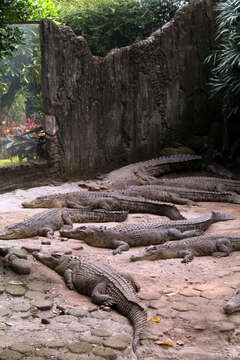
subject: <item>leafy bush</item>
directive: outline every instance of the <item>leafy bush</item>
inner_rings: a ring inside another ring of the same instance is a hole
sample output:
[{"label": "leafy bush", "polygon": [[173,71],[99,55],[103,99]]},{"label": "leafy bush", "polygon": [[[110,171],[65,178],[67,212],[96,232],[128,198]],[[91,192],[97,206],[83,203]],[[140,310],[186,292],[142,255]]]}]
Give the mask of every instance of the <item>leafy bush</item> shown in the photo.
[{"label": "leafy bush", "polygon": [[62,6],[59,16],[61,21],[72,28],[74,32],[78,35],[84,36],[87,40],[91,50],[94,55],[103,56],[113,48],[126,46],[141,40],[145,38],[172,18],[179,7],[189,2],[186,0],[178,1],[180,0],[81,0],[83,1],[74,0],[70,3],[66,2]]}]

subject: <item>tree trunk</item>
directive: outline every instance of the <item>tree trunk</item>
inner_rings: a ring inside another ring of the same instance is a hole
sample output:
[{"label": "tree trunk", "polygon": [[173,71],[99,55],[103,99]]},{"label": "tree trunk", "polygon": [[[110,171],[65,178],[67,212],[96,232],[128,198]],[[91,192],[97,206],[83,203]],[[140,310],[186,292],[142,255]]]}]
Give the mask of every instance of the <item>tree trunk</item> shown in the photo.
[{"label": "tree trunk", "polygon": [[22,86],[23,84],[20,79],[20,76],[16,77],[13,77],[13,78],[8,91],[6,94],[4,94],[0,100],[0,126],[3,122],[8,120],[8,114],[12,104],[15,98],[16,94]]}]

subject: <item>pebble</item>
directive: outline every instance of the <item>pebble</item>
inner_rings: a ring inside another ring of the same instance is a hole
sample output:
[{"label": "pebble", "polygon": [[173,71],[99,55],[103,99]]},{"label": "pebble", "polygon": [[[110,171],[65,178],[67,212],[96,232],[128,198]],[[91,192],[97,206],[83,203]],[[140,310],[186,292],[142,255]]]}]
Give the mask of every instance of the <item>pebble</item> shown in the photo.
[{"label": "pebble", "polygon": [[41,321],[42,324],[50,324],[50,321],[48,319],[42,318]]},{"label": "pebble", "polygon": [[70,344],[69,346],[68,344],[68,348],[71,352],[81,354],[85,353],[89,353],[92,349],[92,344],[82,341],[79,342]]},{"label": "pebble", "polygon": [[5,350],[1,352],[0,353],[0,359],[3,360],[17,360],[22,358],[22,354],[21,354],[18,352],[11,350]]},{"label": "pebble", "polygon": [[111,335],[111,334],[108,330],[101,328],[96,328],[91,330],[91,334],[94,336],[105,337],[110,337]]},{"label": "pebble", "polygon": [[27,290],[27,289],[24,284],[18,283],[20,284],[10,282],[6,285],[5,290],[7,293],[13,296],[24,296]]},{"label": "pebble", "polygon": [[113,360],[117,359],[117,354],[114,350],[107,348],[96,347],[93,351],[92,350],[93,354],[104,358],[109,360]]},{"label": "pebble", "polygon": [[53,305],[53,303],[51,301],[43,299],[33,303],[33,305],[37,307],[40,310],[46,311],[51,309]]},{"label": "pebble", "polygon": [[41,242],[42,245],[51,245],[51,241],[48,239],[43,239]]},{"label": "pebble", "polygon": [[113,337],[104,341],[103,344],[105,347],[109,347],[117,350],[125,350],[127,348],[128,344],[128,343],[121,341],[123,340],[118,339],[117,335],[116,337]]},{"label": "pebble", "polygon": [[8,265],[13,271],[19,274],[26,274],[24,275],[30,274],[31,270],[31,263],[29,261],[22,258],[16,258],[12,260]]}]

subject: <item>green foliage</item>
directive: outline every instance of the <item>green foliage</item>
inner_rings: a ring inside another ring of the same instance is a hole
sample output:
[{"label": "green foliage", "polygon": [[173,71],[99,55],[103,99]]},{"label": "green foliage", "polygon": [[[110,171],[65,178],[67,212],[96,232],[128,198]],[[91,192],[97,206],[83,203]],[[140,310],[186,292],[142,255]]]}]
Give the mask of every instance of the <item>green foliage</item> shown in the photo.
[{"label": "green foliage", "polygon": [[172,18],[179,7],[189,2],[186,0],[121,0],[74,0],[70,3],[66,1],[63,4],[59,15],[61,20],[67,25],[69,25],[77,35],[84,36],[87,40],[93,54],[103,56],[113,48],[126,46],[141,40],[145,38]]},{"label": "green foliage", "polygon": [[58,3],[54,0],[0,0],[0,59],[10,55],[15,48],[16,45],[22,43],[22,32],[16,27],[10,27],[9,25],[17,22],[32,21],[37,21],[43,18],[50,18],[54,20],[58,20]]},{"label": "green foliage", "polygon": [[207,61],[213,63],[213,67],[211,79],[210,78],[211,91],[213,95],[218,95],[222,100],[222,104],[224,115],[227,118],[236,113],[240,110],[239,98],[240,94],[240,16],[240,4],[239,0],[228,0],[223,2],[219,2],[216,6],[217,18],[217,29],[216,36],[217,50],[207,58]]}]

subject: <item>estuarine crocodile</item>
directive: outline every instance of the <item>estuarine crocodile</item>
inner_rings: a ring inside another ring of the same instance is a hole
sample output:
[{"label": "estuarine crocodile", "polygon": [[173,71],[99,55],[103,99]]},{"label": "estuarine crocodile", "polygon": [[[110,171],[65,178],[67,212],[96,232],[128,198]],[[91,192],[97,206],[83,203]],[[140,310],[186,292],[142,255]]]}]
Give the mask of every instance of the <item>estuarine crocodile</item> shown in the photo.
[{"label": "estuarine crocodile", "polygon": [[98,192],[78,191],[76,192],[62,193],[43,196],[39,197],[29,202],[22,203],[23,207],[33,208],[42,207],[53,208],[62,207],[82,208],[91,209],[97,209],[101,208],[107,210],[124,210],[131,213],[135,212],[142,213],[149,213],[168,217],[173,220],[185,219],[180,213],[176,206],[155,201],[144,199],[145,198],[130,197],[110,192]]},{"label": "estuarine crocodile", "polygon": [[156,177],[161,176],[168,173],[192,167],[196,164],[197,165],[202,158],[201,156],[188,154],[176,154],[178,155],[166,156],[162,156],[151,160],[140,162],[135,163],[122,167],[111,172],[103,176],[102,182],[106,187],[110,187],[116,189],[126,188],[131,185],[136,185],[147,184],[151,183],[150,177]]},{"label": "estuarine crocodile", "polygon": [[133,324],[134,332],[132,344],[133,351],[136,352],[136,348],[139,341],[139,338],[146,324],[147,319],[147,315],[144,307],[141,303],[136,294],[139,289],[139,286],[129,274],[121,274],[111,267],[102,263],[92,262],[77,256],[67,255],[61,253],[45,254],[37,252],[33,254],[35,258],[47,266],[51,268],[64,277],[67,287],[76,290],[82,294],[90,296],[92,301],[93,302],[98,305],[116,308],[119,312],[127,317],[131,322]]},{"label": "estuarine crocodile", "polygon": [[207,191],[203,190],[194,189],[186,187],[180,187],[160,185],[144,185],[140,186],[131,186],[127,189],[121,190],[122,195],[140,197],[147,199],[173,203],[177,204],[181,204],[194,205],[196,201],[204,202],[223,202],[240,204],[240,195],[230,192]]},{"label": "estuarine crocodile", "polygon": [[161,245],[155,245],[147,247],[144,251],[142,255],[131,255],[130,261],[147,260],[171,259],[174,258],[183,258],[182,262],[185,263],[191,262],[195,256],[212,256],[219,257],[228,256],[231,252],[236,250],[240,250],[240,236],[220,235],[208,235],[210,236],[202,235],[204,236],[194,237],[177,241],[170,241],[165,243]]},{"label": "estuarine crocodile", "polygon": [[52,237],[55,230],[58,230],[65,225],[71,228],[73,222],[77,223],[84,222],[91,222],[124,221],[127,217],[129,213],[122,211],[118,211],[112,212],[101,210],[92,211],[88,211],[83,209],[73,209],[62,208],[58,209],[53,209],[49,210],[36,214],[22,222],[10,225],[6,227],[0,231],[0,239],[8,240],[15,239],[30,237],[35,236],[41,236]]},{"label": "estuarine crocodile", "polygon": [[174,187],[182,187],[196,189],[210,191],[229,192],[234,192],[240,194],[240,181],[238,180],[225,179],[214,177],[189,177],[185,177],[169,178],[159,178],[157,179],[153,178],[151,182],[155,184]]},{"label": "estuarine crocodile", "polygon": [[232,313],[240,310],[240,289],[237,289],[234,294],[232,298],[223,306],[223,309],[226,314],[230,314]]},{"label": "estuarine crocodile", "polygon": [[159,244],[171,240],[192,236],[198,236],[204,231],[213,223],[219,221],[233,220],[234,217],[218,212],[211,212],[198,217],[186,220],[153,222],[132,224],[132,223],[121,224],[121,225],[108,228],[89,226],[81,226],[74,229],[64,229],[60,230],[61,236],[82,240],[86,242],[87,244],[98,247],[106,247],[116,249],[113,254],[121,253],[123,251],[127,251],[129,247],[138,246],[144,246],[152,244]]}]

